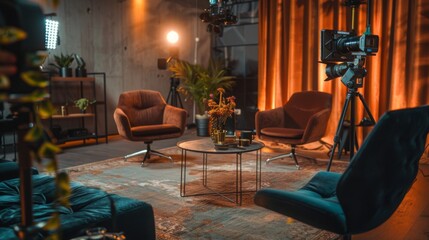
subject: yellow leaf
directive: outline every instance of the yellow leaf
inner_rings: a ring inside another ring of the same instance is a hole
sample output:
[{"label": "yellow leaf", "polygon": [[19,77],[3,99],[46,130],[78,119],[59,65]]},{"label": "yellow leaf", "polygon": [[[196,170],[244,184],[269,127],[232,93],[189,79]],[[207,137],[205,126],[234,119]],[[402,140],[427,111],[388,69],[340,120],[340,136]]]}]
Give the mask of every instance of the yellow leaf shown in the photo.
[{"label": "yellow leaf", "polygon": [[48,141],[45,141],[41,146],[39,149],[38,154],[39,156],[44,157],[45,157],[53,159],[55,156],[57,152],[58,154],[61,150],[59,147],[52,143]]},{"label": "yellow leaf", "polygon": [[50,101],[43,101],[38,104],[38,112],[39,116],[43,119],[47,119],[48,118],[55,112],[55,108],[54,107]]},{"label": "yellow leaf", "polygon": [[60,226],[60,221],[59,214],[56,212],[52,214],[51,219],[50,217],[43,228],[44,230],[49,231],[53,231],[57,230]]},{"label": "yellow leaf", "polygon": [[10,87],[10,81],[8,77],[4,75],[0,75],[0,89],[9,89]]},{"label": "yellow leaf", "polygon": [[28,142],[34,143],[42,139],[44,133],[42,127],[36,125],[30,129],[27,133],[24,138],[25,141]]},{"label": "yellow leaf", "polygon": [[7,45],[7,44],[11,44],[18,41],[25,39],[27,37],[27,33],[24,31],[18,28],[14,27],[1,27],[0,30],[0,44]]},{"label": "yellow leaf", "polygon": [[41,88],[47,87],[49,83],[49,81],[45,78],[41,72],[32,71],[29,71],[21,73],[21,77],[25,83],[26,83],[31,86]]},{"label": "yellow leaf", "polygon": [[18,99],[19,102],[39,102],[45,100],[49,95],[46,91],[45,89],[37,89],[31,93],[21,97],[21,98]]},{"label": "yellow leaf", "polygon": [[45,168],[47,172],[56,172],[57,169],[57,165],[55,160],[53,159],[49,159],[48,163],[45,163]]}]

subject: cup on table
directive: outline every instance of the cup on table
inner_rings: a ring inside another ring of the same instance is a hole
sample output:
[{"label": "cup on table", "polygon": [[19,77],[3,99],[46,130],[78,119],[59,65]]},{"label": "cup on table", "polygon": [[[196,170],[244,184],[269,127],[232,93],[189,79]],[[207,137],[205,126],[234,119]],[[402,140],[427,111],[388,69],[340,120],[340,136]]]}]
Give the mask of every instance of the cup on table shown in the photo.
[{"label": "cup on table", "polygon": [[240,132],[240,139],[247,139],[249,140],[249,144],[251,144],[254,137],[253,133],[252,131],[244,130]]},{"label": "cup on table", "polygon": [[239,147],[245,147],[250,145],[250,140],[245,138],[240,138],[238,144]]}]

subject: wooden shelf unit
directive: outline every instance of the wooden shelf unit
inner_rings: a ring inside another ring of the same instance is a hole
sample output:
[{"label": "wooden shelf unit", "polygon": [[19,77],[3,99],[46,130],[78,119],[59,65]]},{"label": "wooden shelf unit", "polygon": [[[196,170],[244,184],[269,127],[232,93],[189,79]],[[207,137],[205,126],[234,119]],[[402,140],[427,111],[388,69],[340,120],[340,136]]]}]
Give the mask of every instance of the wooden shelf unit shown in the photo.
[{"label": "wooden shelf unit", "polygon": [[[85,145],[85,139],[94,138],[98,144],[98,138],[105,137],[105,143],[108,143],[107,115],[106,96],[106,75],[102,72],[95,72],[93,73],[88,73],[88,77],[65,77],[51,76],[50,78],[49,92],[52,99],[52,94],[55,90],[55,83],[77,84],[80,89],[80,96],[81,98],[85,97],[89,99],[94,99],[97,101],[88,107],[90,111],[86,113],[70,113],[65,115],[57,114],[53,115],[49,120],[49,127],[52,129],[54,121],[59,123],[60,126],[62,120],[80,121],[80,125],[82,129],[86,129],[87,124],[86,121],[93,121],[93,129],[83,136],[62,136],[58,139],[58,143],[64,143],[69,141],[82,140]],[[104,134],[102,137],[99,133],[99,125],[100,115],[97,106],[101,105],[103,106]],[[103,83],[102,87],[103,91],[102,94],[103,94],[102,98],[97,99],[97,94],[96,77],[101,75]],[[90,83],[90,96],[88,96],[88,90],[84,88],[84,84]],[[55,103],[54,98],[51,102]],[[85,90],[87,95],[83,94]]]}]

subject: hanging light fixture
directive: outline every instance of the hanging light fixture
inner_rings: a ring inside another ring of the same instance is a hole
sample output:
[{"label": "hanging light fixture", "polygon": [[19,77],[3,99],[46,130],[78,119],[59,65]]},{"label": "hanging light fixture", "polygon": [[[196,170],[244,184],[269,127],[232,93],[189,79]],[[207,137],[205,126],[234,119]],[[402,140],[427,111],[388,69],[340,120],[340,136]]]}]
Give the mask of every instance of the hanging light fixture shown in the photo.
[{"label": "hanging light fixture", "polygon": [[209,0],[210,6],[204,10],[204,12],[200,14],[200,18],[203,22],[208,23],[207,30],[209,32],[213,32],[222,36],[224,26],[226,25],[237,24],[237,17],[232,13],[232,9],[233,1],[231,0],[226,1],[220,0]]}]

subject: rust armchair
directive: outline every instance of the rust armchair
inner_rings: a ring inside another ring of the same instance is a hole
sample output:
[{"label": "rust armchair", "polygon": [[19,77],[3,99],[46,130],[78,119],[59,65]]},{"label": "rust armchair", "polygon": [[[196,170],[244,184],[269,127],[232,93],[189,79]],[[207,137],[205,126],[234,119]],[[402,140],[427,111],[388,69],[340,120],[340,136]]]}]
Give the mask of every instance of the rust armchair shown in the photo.
[{"label": "rust armchair", "polygon": [[177,138],[183,135],[185,129],[186,117],[186,111],[182,109],[167,104],[159,92],[150,90],[134,90],[125,92],[120,95],[117,107],[114,113],[114,118],[119,134],[126,139],[133,141],[140,141],[146,143],[146,149],[124,156],[125,160],[135,156],[145,154],[142,164],[153,155],[170,159],[172,161],[171,157],[151,149],[150,145],[153,141],[166,139]]},{"label": "rust armchair", "polygon": [[279,143],[291,145],[291,152],[274,157],[266,160],[267,163],[274,160],[289,157],[293,159],[297,168],[300,168],[296,156],[307,157],[302,155],[298,155],[295,150],[296,146],[320,140],[324,135],[330,115],[332,98],[329,93],[314,91],[295,92],[284,106],[269,110],[257,112],[255,116],[255,120],[256,134],[259,139]]}]

